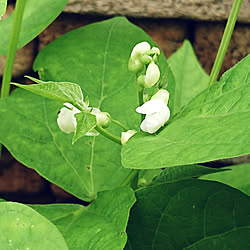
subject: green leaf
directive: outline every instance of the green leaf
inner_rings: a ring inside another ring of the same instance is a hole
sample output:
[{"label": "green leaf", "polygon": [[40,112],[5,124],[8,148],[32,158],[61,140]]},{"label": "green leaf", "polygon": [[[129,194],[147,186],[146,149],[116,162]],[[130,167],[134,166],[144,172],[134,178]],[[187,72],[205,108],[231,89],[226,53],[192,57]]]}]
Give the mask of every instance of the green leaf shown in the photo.
[{"label": "green leaf", "polygon": [[207,175],[201,176],[200,179],[207,180],[209,180],[221,182],[228,185],[240,190],[248,195],[250,195],[250,164],[243,164],[239,165],[235,165],[227,167],[227,169],[231,168],[231,170],[229,171],[219,173],[215,173]]},{"label": "green leaf", "polygon": [[208,87],[209,76],[207,74],[200,65],[194,52],[192,46],[188,40],[185,40],[181,48],[176,51],[168,60],[169,65],[174,75],[176,84],[175,89],[175,112],[179,111],[181,107],[187,104],[190,100],[201,92]]},{"label": "green leaf", "polygon": [[[66,134],[60,131],[56,122],[58,111],[63,107],[57,103],[21,90],[15,90],[10,97],[0,100],[0,142],[6,146],[13,156],[25,165],[36,170],[40,175],[81,199],[88,201],[94,199],[98,191],[112,189],[120,185],[131,171],[122,167],[120,155],[121,146],[107,139],[101,135],[94,137],[85,136],[72,145],[72,134]],[[66,34],[49,45],[40,52],[35,62],[34,69],[39,71],[39,73],[45,81],[65,82],[73,82],[79,84],[83,92],[84,96],[88,95],[90,99],[90,106],[99,108],[103,111],[108,111],[113,119],[118,120],[127,127],[131,129],[139,129],[140,115],[135,112],[137,105],[137,94],[134,84],[135,76],[127,70],[129,57],[134,45],[142,41],[148,41],[152,46],[156,46],[151,38],[142,30],[128,22],[125,18],[120,17],[89,25]],[[164,79],[169,81],[167,86],[171,87],[174,83],[164,55],[159,56],[161,72],[168,72]],[[112,124],[107,130],[119,137],[122,129]]]},{"label": "green leaf", "polygon": [[122,148],[123,165],[127,168],[147,169],[160,168],[164,168],[170,166],[187,165],[220,159],[234,157],[250,153],[250,132],[248,128],[250,121],[250,56],[248,56],[222,76],[220,81],[204,91],[196,97],[179,113],[174,118],[157,136],[144,136],[136,135]]},{"label": "green leaf", "polygon": [[67,102],[71,103],[76,106],[78,105],[83,106],[84,106],[83,99],[83,95],[80,86],[77,84],[69,82],[54,82],[50,81],[46,82],[36,79],[32,77],[26,77],[39,84],[24,85],[16,83],[11,83],[14,85],[41,96],[51,99],[63,102]]},{"label": "green leaf", "polygon": [[224,171],[222,172],[229,170],[228,168],[219,169],[201,166],[199,165],[188,165],[184,166],[181,166],[169,167],[165,169],[157,176],[153,179],[153,182],[157,182],[157,183],[161,182],[165,182],[175,180],[189,179],[195,177],[197,177],[208,174],[208,176],[213,173],[219,172]]},{"label": "green leaf", "polygon": [[0,20],[1,18],[4,14],[5,14],[7,6],[7,0],[0,0]]},{"label": "green leaf", "polygon": [[1,249],[9,250],[14,249],[28,249],[45,250],[43,249],[67,250],[68,248],[63,237],[55,226],[47,219],[35,211],[31,208],[23,204],[11,202],[0,202],[0,232],[1,230],[0,241]]},{"label": "green leaf", "polygon": [[84,136],[89,132],[94,129],[94,128],[96,125],[96,119],[95,115],[93,115],[89,113],[86,112],[76,113],[75,115],[77,122],[76,132],[75,133],[72,140],[72,143],[74,143],[80,138]]},{"label": "green leaf", "polygon": [[[50,24],[62,11],[66,4],[67,4],[68,0],[59,0],[55,1],[45,0],[41,1],[31,0],[26,0],[26,3],[24,13],[22,26],[18,44],[18,48],[22,47],[32,40],[34,38]],[[12,25],[13,21],[13,12],[8,18],[1,21],[0,24],[0,55],[6,54]]]},{"label": "green leaf", "polygon": [[98,194],[97,200],[92,203],[87,207],[85,207],[78,205],[58,204],[52,205],[34,205],[31,207],[53,222],[58,228],[63,235],[70,249],[92,249],[113,250],[124,249],[127,240],[126,229],[130,209],[136,200],[133,191],[128,187],[122,187],[111,191],[105,191]]},{"label": "green leaf", "polygon": [[197,180],[183,180],[179,181],[171,181],[163,183],[155,183],[151,186],[140,189],[136,192],[136,197],[137,201],[132,209],[127,231],[128,235],[128,240],[127,249],[160,249],[211,249],[215,250],[228,249],[244,250],[249,248],[250,222],[249,212],[250,202],[250,198],[241,192],[223,184],[213,182]]}]

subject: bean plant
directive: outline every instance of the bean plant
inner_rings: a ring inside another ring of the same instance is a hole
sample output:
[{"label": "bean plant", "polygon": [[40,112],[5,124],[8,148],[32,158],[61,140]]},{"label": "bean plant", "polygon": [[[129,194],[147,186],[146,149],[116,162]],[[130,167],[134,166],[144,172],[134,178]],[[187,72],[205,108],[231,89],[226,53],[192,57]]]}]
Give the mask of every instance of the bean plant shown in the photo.
[{"label": "bean plant", "polygon": [[[88,204],[64,204],[32,205],[0,200],[0,248],[25,250],[52,249],[93,249],[97,250],[134,249],[232,249],[245,250],[250,248],[250,163],[220,168],[205,167],[202,163],[250,154],[250,55],[246,57],[217,79],[242,1],[234,2],[211,75],[207,75],[198,62],[190,42],[186,40],[181,47],[167,59],[154,41],[142,30],[128,21],[125,17],[116,17],[82,27],[67,33],[49,44],[38,53],[32,68],[40,77],[25,76],[34,83],[26,86],[11,80],[11,73],[16,49],[28,43],[52,22],[60,13],[66,4],[66,0],[49,1],[17,0],[15,13],[0,23],[0,55],[7,54],[0,101],[0,141],[19,162],[33,169],[43,177]],[[9,96],[10,82],[15,89]],[[0,0],[0,6],[6,6],[6,1]]]}]

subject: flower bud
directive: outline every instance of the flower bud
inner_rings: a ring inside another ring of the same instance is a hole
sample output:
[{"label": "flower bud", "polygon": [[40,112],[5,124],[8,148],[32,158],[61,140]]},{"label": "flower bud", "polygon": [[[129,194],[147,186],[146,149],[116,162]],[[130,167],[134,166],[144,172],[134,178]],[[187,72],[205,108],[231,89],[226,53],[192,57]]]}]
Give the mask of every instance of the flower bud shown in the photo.
[{"label": "flower bud", "polygon": [[145,88],[149,88],[156,84],[160,77],[160,71],[157,65],[152,61],[148,66],[148,67],[146,71],[145,80],[144,79],[145,83]]},{"label": "flower bud", "polygon": [[134,59],[138,59],[139,56],[149,51],[150,51],[150,44],[145,41],[145,42],[138,43],[133,49],[131,53],[131,58]]},{"label": "flower bud", "polygon": [[132,73],[137,73],[143,70],[144,66],[144,64],[138,59],[134,59],[130,58],[129,60],[128,67],[129,71],[134,72]]},{"label": "flower bud", "polygon": [[111,118],[110,114],[106,112],[102,112],[97,108],[93,108],[91,112],[91,114],[95,115],[96,117],[96,121],[98,126],[100,126],[104,128],[107,128],[111,122]]},{"label": "flower bud", "polygon": [[121,135],[121,142],[123,146],[124,146],[129,139],[135,134],[138,132],[135,130],[129,130],[125,132],[122,132]]}]

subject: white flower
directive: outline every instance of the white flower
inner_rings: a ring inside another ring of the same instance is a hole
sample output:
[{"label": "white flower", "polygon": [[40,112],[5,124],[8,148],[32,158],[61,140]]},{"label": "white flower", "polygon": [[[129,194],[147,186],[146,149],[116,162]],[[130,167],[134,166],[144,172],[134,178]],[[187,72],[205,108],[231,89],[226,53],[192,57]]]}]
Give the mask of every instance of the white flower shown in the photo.
[{"label": "white flower", "polygon": [[142,122],[140,127],[142,131],[147,132],[151,134],[154,133],[168,121],[170,117],[170,111],[167,105],[169,95],[168,91],[161,89],[156,94],[152,96],[151,100],[148,101],[141,106],[136,109],[136,112],[147,115],[146,116],[145,118]]},{"label": "white flower", "polygon": [[121,141],[122,145],[125,145],[128,140],[136,133],[138,132],[135,130],[129,130],[125,132],[122,132],[121,135]]},{"label": "white flower", "polygon": [[[70,133],[75,132],[77,123],[75,118],[74,115],[81,112],[79,109],[75,108],[72,104],[68,103],[64,103],[64,104],[66,107],[63,107],[60,111],[58,115],[57,122],[59,127],[62,131],[66,133]],[[67,106],[69,108],[66,108]]]},{"label": "white flower", "polygon": [[148,66],[144,80],[144,87],[146,88],[150,88],[154,85],[156,84],[160,77],[160,71],[157,65],[152,61]]},{"label": "white flower", "polygon": [[[76,131],[77,123],[77,121],[74,115],[81,112],[81,111],[69,103],[64,103],[64,106],[67,106],[61,109],[58,115],[57,122],[60,129],[65,133],[71,133]],[[97,125],[104,127],[106,127],[110,124],[111,120],[110,115],[106,112],[101,112],[98,108],[94,108],[90,107],[85,109],[90,110],[92,111],[90,113],[96,116]],[[94,129],[93,129],[87,133],[86,132],[86,136],[96,136],[100,134]]]},{"label": "white flower", "polygon": [[149,51],[150,51],[151,47],[150,44],[145,41],[145,42],[138,43],[133,49],[131,53],[131,59],[136,59],[143,54]]}]

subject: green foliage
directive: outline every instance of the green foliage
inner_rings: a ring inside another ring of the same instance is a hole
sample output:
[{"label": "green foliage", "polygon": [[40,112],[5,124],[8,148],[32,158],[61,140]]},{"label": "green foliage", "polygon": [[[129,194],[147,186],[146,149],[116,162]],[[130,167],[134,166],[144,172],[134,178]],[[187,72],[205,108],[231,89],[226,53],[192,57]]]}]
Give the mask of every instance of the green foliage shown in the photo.
[{"label": "green foliage", "polygon": [[9,202],[0,202],[0,229],[1,233],[0,238],[0,243],[1,249],[7,250],[16,249],[31,249],[42,250],[47,249],[64,250],[68,249],[64,239],[56,227],[47,219],[29,207],[25,205],[17,203]]},{"label": "green foliage", "polygon": [[250,133],[248,127],[250,120],[250,80],[249,76],[250,56],[248,56],[240,62],[221,77],[220,81],[204,91],[192,100],[182,111],[178,113],[166,127],[156,136],[134,136],[122,149],[123,165],[127,168],[147,169],[150,168],[162,168],[170,166],[184,165],[204,162],[218,159],[238,156],[250,153]]},{"label": "green foliage", "polygon": [[[226,169],[232,169],[229,171],[223,172],[206,175],[201,176],[200,179],[206,180],[217,181],[226,184],[235,188],[247,194],[248,195],[250,195],[250,164],[243,164],[239,165],[235,165],[227,167]],[[222,170],[225,168],[221,168]]]},{"label": "green foliage", "polygon": [[1,18],[4,14],[5,14],[7,5],[7,0],[0,0],[0,20]]},{"label": "green foliage", "polygon": [[249,244],[250,224],[249,212],[250,200],[248,196],[234,189],[222,184],[214,182],[195,180],[184,180],[176,181],[172,180],[159,183],[155,182],[150,186],[136,190],[136,197],[137,201],[131,211],[131,215],[128,227],[128,240],[127,249],[170,249],[212,249],[216,250],[227,249],[234,249],[245,250]]},{"label": "green foliage", "polygon": [[66,241],[70,250],[79,249],[86,249],[119,250],[123,249],[127,241],[126,228],[130,209],[136,200],[133,192],[129,187],[123,187],[109,191],[105,191],[98,194],[98,198],[92,203],[87,208],[79,205],[70,205],[66,204],[54,205],[36,205],[31,207],[53,222],[65,238]]},{"label": "green foliage", "polygon": [[[15,91],[10,98],[0,100],[0,120],[5,122],[0,122],[0,140],[18,160],[27,166],[34,169],[47,179],[80,198],[89,201],[95,198],[97,192],[114,188],[120,185],[130,172],[130,170],[124,169],[120,162],[120,153],[121,147],[101,136],[93,137],[83,137],[71,146],[72,136],[61,132],[56,124],[57,114],[63,105],[23,91]],[[49,45],[40,52],[35,62],[34,67],[45,81],[72,82],[79,84],[85,96],[90,96],[90,106],[99,108],[110,113],[112,118],[121,122],[130,129],[134,128],[138,129],[141,116],[134,111],[137,106],[137,96],[134,84],[134,75],[128,71],[127,66],[129,56],[134,45],[141,41],[147,40],[152,46],[156,44],[140,29],[130,23],[124,18],[114,18],[107,21],[89,25],[66,34]],[[167,71],[171,74],[163,54],[159,57],[161,73]],[[121,130],[116,126],[110,126],[109,131],[120,136]],[[31,86],[26,88],[36,88],[37,84]],[[175,83],[169,81],[169,86]],[[164,81],[169,78],[164,77]]]},{"label": "green foliage", "polygon": [[67,102],[73,104],[74,106],[81,105],[79,106],[84,106],[83,101],[83,95],[80,86],[76,84],[68,82],[51,82],[53,81],[46,82],[36,79],[32,77],[27,77],[31,80],[39,84],[25,85],[24,85],[16,83],[11,83],[14,85],[24,89],[41,96],[51,99],[63,102]]},{"label": "green foliage", "polygon": [[185,40],[181,48],[168,59],[168,62],[172,71],[174,75],[176,84],[175,89],[175,113],[180,110],[180,108],[187,104],[191,99],[197,95],[202,91],[207,88],[209,77],[199,63],[194,53],[192,46],[189,41]]},{"label": "green foliage", "polygon": [[77,122],[77,126],[76,131],[73,137],[72,142],[73,143],[74,143],[80,138],[84,136],[89,132],[94,129],[94,128],[96,125],[96,119],[95,115],[93,115],[89,113],[85,112],[82,112],[75,115]]},{"label": "green foliage", "polygon": [[[26,0],[25,11],[24,10],[23,22],[20,35],[18,44],[18,48],[22,47],[32,40],[34,38],[50,24],[61,12],[69,0],[59,0],[55,1],[45,0],[41,1],[31,0]],[[0,22],[0,55],[6,54],[7,50],[8,43],[10,35],[12,23],[13,23],[13,13],[8,18]]]}]

